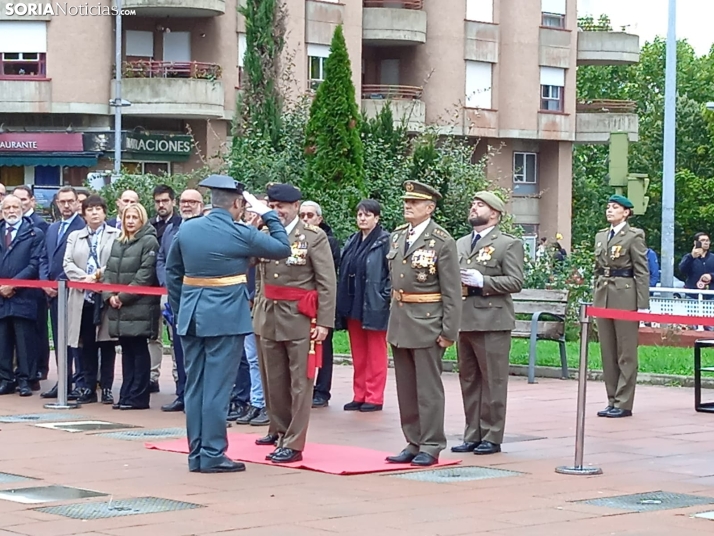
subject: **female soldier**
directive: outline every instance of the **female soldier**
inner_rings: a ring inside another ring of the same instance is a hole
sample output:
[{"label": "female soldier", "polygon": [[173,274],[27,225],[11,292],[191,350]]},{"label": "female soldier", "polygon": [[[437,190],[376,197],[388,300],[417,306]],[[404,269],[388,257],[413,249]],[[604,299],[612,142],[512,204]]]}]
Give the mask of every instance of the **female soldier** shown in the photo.
[{"label": "female soldier", "polygon": [[[595,250],[596,264],[594,298],[594,307],[627,310],[645,310],[649,308],[649,274],[644,231],[628,226],[627,220],[632,215],[633,203],[622,195],[613,195],[609,199],[606,211],[606,218],[610,226],[597,233]],[[638,363],[637,359],[639,322],[596,318],[601,348],[604,377],[608,399],[608,406],[597,414],[601,417],[619,418],[631,416],[637,375]]]}]

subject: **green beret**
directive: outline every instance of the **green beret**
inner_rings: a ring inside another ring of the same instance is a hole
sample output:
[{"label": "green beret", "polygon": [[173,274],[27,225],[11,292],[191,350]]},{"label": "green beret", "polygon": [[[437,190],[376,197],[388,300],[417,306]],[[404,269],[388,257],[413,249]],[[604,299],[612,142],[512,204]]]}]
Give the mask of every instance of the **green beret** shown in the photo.
[{"label": "green beret", "polygon": [[488,191],[479,191],[474,195],[474,199],[480,200],[487,204],[492,209],[497,211],[502,214],[505,212],[505,204],[503,200],[493,193]]},{"label": "green beret", "polygon": [[627,198],[621,195],[613,195],[609,198],[608,203],[614,203],[618,204],[624,208],[629,209],[633,209],[634,207],[633,203]]}]

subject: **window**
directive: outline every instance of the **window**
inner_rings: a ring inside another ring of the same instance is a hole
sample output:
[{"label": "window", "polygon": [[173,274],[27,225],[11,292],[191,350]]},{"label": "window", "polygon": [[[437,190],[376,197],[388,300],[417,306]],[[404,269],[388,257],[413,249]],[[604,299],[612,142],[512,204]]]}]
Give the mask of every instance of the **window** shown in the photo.
[{"label": "window", "polygon": [[29,76],[45,78],[46,74],[46,56],[47,48],[46,23],[35,21],[0,21],[0,78],[11,79],[23,79]]},{"label": "window", "polygon": [[466,0],[466,20],[493,23],[493,0]]},{"label": "window", "polygon": [[125,54],[127,58],[147,58],[152,59],[154,56],[154,36],[153,32],[147,31],[137,31],[127,30],[125,34]]},{"label": "window", "polygon": [[170,163],[166,162],[136,162],[122,161],[122,169],[127,173],[133,175],[154,174],[152,175],[160,176],[164,174],[169,175],[170,173]]},{"label": "window", "polygon": [[545,111],[564,112],[564,96],[565,74],[565,69],[546,67],[541,67],[540,79],[541,87],[541,110]]},{"label": "window", "polygon": [[560,28],[565,28],[565,15],[561,14],[545,13],[545,11],[542,15],[542,20],[541,25],[545,27]]},{"label": "window", "polygon": [[491,109],[492,105],[491,89],[492,83],[492,63],[474,61],[466,60],[466,85],[465,89],[466,107],[471,108]]},{"label": "window", "polygon": [[[525,230],[522,239],[526,256],[534,260],[536,259],[537,245],[537,235],[533,235],[525,234]],[[526,227],[523,224],[522,227]]]},{"label": "window", "polygon": [[247,47],[246,40],[246,35],[240,32],[238,35],[238,87],[242,87],[243,83],[244,69],[244,63],[245,55]]},{"label": "window", "polygon": [[515,184],[537,184],[538,180],[537,175],[537,153],[515,152],[513,154],[513,179]]},{"label": "window", "polygon": [[308,66],[308,71],[309,89],[316,90],[319,85],[325,78],[325,63],[330,53],[329,46],[325,45],[307,44]]}]

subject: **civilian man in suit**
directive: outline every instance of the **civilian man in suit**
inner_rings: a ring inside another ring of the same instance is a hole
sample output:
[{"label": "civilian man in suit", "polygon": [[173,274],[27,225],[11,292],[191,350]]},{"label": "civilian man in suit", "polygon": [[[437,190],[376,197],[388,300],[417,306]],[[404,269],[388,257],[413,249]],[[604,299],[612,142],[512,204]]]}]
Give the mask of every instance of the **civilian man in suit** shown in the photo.
[{"label": "civilian man in suit", "polygon": [[387,255],[392,286],[392,297],[387,337],[393,353],[401,424],[407,445],[398,455],[386,457],[388,463],[410,463],[417,466],[431,466],[438,462],[439,454],[447,446],[444,425],[445,397],[441,379],[442,359],[446,349],[457,339],[461,316],[461,289],[456,244],[453,238],[431,218],[441,194],[434,188],[416,181],[405,181],[404,215],[408,223],[396,229],[391,236],[391,249]]},{"label": "civilian man in suit", "polygon": [[[622,195],[613,195],[609,199],[606,211],[606,218],[611,227],[602,229],[596,234],[595,247],[596,274],[593,302],[595,307],[635,311],[649,309],[649,272],[644,231],[630,226],[627,221],[632,214],[634,204]],[[596,318],[601,348],[604,380],[609,404],[605,409],[597,413],[598,417],[619,418],[632,416],[638,366],[638,340],[639,322]]]},{"label": "civilian man in suit", "polygon": [[[286,234],[276,215],[243,189],[243,185],[226,176],[212,175],[198,185],[211,189],[213,209],[208,216],[188,220],[183,223],[170,249],[166,264],[167,287],[172,310],[177,314],[177,330],[184,348],[187,377],[185,397],[187,432],[190,450],[188,458],[189,471],[207,473],[243,471],[246,465],[232,461],[225,456],[227,446],[226,423],[230,394],[243,346],[244,335],[251,332],[246,273],[251,257],[256,256],[277,259],[288,257],[290,249]],[[245,207],[244,198],[261,215],[271,234],[261,233],[255,228],[239,223]]]},{"label": "civilian man in suit", "polygon": [[139,196],[134,190],[125,190],[121,195],[116,202],[118,216],[107,221],[107,224],[116,228],[121,229],[121,216],[125,208],[130,205],[139,203]]},{"label": "civilian man in suit", "polygon": [[[41,267],[41,279],[50,281],[67,280],[63,265],[63,261],[68,237],[71,232],[84,229],[86,223],[77,213],[77,194],[74,188],[70,186],[64,186],[57,191],[56,204],[62,219],[51,224],[45,238],[45,257]],[[53,337],[56,348],[58,339],[58,317],[57,290],[48,288],[44,291],[50,299],[50,313]],[[79,356],[75,349],[68,347],[67,353],[68,389],[68,398],[76,399],[80,394],[71,390],[73,375],[73,362],[79,363]],[[50,390],[40,395],[44,398],[57,398],[57,384]]]},{"label": "civilian man in suit", "polygon": [[[30,385],[36,379],[36,357],[33,339],[36,335],[36,324],[38,302],[35,289],[21,288],[8,285],[0,285],[0,394],[12,394],[17,389],[22,397],[33,395]],[[33,226],[29,218],[24,218],[20,199],[12,195],[6,195],[2,202],[2,211],[4,220],[0,223],[0,279],[34,280],[39,278],[39,271],[43,250],[43,238],[42,231]],[[13,371],[13,363],[16,352],[18,372]]]},{"label": "civilian man in suit", "polygon": [[505,203],[488,190],[475,193],[468,219],[473,231],[457,241],[462,286],[463,304],[461,325],[457,348],[460,380],[466,423],[463,445],[452,447],[452,452],[471,452],[482,455],[500,452],[504,434],[511,339],[511,333],[515,326],[515,314],[511,294],[520,292],[523,284],[524,250],[522,240],[501,231],[498,226],[505,211]]},{"label": "civilian man in suit", "polygon": [[[48,329],[47,325],[48,313],[48,304],[46,296],[42,291],[35,292],[38,299],[38,308],[36,324],[36,332],[37,338],[32,340],[33,346],[33,351],[36,355],[37,375],[38,380],[46,380],[49,370],[50,350]],[[45,237],[50,224],[43,218],[35,212],[36,202],[33,188],[28,185],[22,185],[14,188],[13,193],[21,202],[24,217],[29,218],[32,223],[36,228],[40,229]],[[33,379],[33,383],[37,385],[32,388],[39,390],[39,384]]]},{"label": "civilian man in suit", "polygon": [[286,260],[274,262],[262,257],[257,268],[256,287],[260,290],[253,307],[255,336],[260,348],[259,354],[268,417],[270,422],[268,434],[255,442],[264,445],[276,444],[277,448],[266,457],[274,463],[288,463],[302,460],[312,404],[312,387],[321,343],[325,340],[335,321],[336,279],[334,263],[327,236],[319,227],[307,224],[299,219],[300,190],[290,184],[270,184],[267,189],[269,206],[276,210],[288,235],[291,246],[290,256]]}]

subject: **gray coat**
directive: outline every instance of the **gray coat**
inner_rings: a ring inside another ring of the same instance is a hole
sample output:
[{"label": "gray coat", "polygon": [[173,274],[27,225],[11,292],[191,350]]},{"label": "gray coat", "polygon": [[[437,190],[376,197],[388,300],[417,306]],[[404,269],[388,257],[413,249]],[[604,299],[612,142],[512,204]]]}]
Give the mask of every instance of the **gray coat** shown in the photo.
[{"label": "gray coat", "polygon": [[[147,222],[130,241],[123,243],[118,240],[114,242],[108,262],[102,279],[104,283],[113,284],[143,286],[157,286],[155,266],[157,253],[159,248],[155,230],[151,224]],[[154,338],[158,336],[157,328],[159,324],[160,310],[160,297],[125,293],[103,292],[103,300],[108,301],[111,296],[117,295],[122,303],[121,309],[114,309],[107,302],[107,313],[109,324],[109,333],[111,337],[137,337]]]}]

